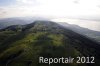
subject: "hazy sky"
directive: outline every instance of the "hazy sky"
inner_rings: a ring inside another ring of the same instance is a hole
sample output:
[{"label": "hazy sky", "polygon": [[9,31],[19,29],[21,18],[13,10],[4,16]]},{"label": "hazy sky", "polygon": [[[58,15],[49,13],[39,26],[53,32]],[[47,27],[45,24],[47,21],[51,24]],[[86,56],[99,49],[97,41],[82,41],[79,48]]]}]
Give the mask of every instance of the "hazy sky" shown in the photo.
[{"label": "hazy sky", "polygon": [[33,16],[45,17],[52,18],[50,17],[55,18],[51,20],[56,21],[60,22],[59,21],[63,22],[67,22],[72,24],[76,24],[80,26],[88,28],[93,30],[100,31],[100,0],[0,0],[0,18],[18,17]]},{"label": "hazy sky", "polygon": [[61,18],[57,19],[52,19],[52,21],[59,22],[66,22],[70,24],[75,24],[81,27],[87,28],[92,30],[99,31],[100,31],[100,21],[89,20],[81,19],[68,18]]},{"label": "hazy sky", "polygon": [[25,16],[40,16],[49,17],[47,16],[52,17],[67,17],[76,18],[85,19],[100,20],[100,0],[0,0],[0,18],[14,17]]}]

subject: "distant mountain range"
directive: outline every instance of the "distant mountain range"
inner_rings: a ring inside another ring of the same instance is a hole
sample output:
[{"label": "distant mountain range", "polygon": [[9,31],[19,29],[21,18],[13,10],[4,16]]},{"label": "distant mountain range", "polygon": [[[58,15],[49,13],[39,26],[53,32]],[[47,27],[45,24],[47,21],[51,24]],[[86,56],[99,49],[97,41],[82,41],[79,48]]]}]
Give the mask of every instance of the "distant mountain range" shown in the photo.
[{"label": "distant mountain range", "polygon": [[91,38],[99,42],[100,42],[100,32],[98,31],[91,30],[87,28],[84,28],[74,24],[69,24],[64,22],[60,22],[59,24],[74,31],[81,34]]},{"label": "distant mountain range", "polygon": [[95,61],[93,61],[97,63],[89,63],[91,64],[85,63],[75,63],[77,59],[75,59],[74,63],[69,64],[65,64],[61,63],[51,64],[51,66],[98,66],[100,65],[100,44],[98,42],[94,41],[93,40],[70,29],[56,23],[49,21],[37,20],[39,21],[35,21],[32,23],[24,25],[16,25],[10,26],[6,28],[0,30],[0,66],[50,66],[49,64],[43,64],[39,63],[39,57],[52,58],[56,58],[65,57],[63,58],[69,57],[73,57],[75,58],[79,56],[81,57],[85,56],[86,57],[91,57],[91,56],[95,57]]},{"label": "distant mountain range", "polygon": [[0,19],[0,29],[5,28],[12,25],[23,25],[31,23],[35,21],[36,20],[49,20],[47,18],[37,17],[16,17],[14,18],[8,18]]}]

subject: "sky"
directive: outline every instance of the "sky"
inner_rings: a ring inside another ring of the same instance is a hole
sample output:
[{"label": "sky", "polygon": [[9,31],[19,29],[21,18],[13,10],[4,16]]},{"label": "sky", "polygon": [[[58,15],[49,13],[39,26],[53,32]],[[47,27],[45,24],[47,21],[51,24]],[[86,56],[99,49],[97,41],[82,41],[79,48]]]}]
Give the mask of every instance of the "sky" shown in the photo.
[{"label": "sky", "polygon": [[98,31],[100,31],[100,21],[90,20],[80,19],[68,18],[61,18],[57,19],[52,19],[52,21],[59,22],[65,22],[69,24],[75,24],[81,27],[87,28],[91,30]]},{"label": "sky", "polygon": [[[55,18],[51,20],[56,21],[54,20],[59,21],[64,22],[62,21],[68,22],[72,24],[77,24],[84,27],[91,28],[98,31],[99,29],[100,32],[100,30],[98,26],[99,26],[100,26],[100,0],[0,0],[0,19],[5,18],[18,17],[33,16],[40,16],[42,17]],[[97,26],[97,27],[96,27],[93,28],[93,26]],[[81,22],[82,22],[82,24],[78,23]],[[85,26],[84,24],[85,22]],[[69,19],[71,20],[68,20]]]},{"label": "sky", "polygon": [[37,15],[47,17],[47,16],[56,17],[65,17],[74,18],[87,19],[100,20],[100,0],[0,0],[0,18],[14,17],[25,16],[35,16]]}]

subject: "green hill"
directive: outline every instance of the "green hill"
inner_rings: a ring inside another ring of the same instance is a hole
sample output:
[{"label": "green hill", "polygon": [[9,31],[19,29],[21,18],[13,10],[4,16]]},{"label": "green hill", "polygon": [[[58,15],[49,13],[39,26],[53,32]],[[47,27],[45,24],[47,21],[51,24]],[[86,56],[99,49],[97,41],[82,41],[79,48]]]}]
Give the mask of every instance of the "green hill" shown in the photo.
[{"label": "green hill", "polygon": [[[70,56],[75,58],[74,63],[70,63],[66,64],[62,63],[50,64],[50,66],[95,66],[100,65],[99,60],[100,62],[100,54],[99,49],[100,51],[100,46],[97,42],[93,41],[90,39],[77,33],[72,31],[72,30],[65,28],[61,26],[56,23],[49,21],[35,21],[33,23],[21,26],[22,25],[11,26],[1,30],[0,33],[0,66],[49,66],[49,64],[45,64],[39,63],[39,57],[52,58],[58,58],[62,57],[67,58],[65,57],[70,57]],[[89,57],[94,56],[95,58],[95,62],[97,62],[93,64],[79,63],[81,64],[75,63],[77,60],[76,56],[91,56]]]}]

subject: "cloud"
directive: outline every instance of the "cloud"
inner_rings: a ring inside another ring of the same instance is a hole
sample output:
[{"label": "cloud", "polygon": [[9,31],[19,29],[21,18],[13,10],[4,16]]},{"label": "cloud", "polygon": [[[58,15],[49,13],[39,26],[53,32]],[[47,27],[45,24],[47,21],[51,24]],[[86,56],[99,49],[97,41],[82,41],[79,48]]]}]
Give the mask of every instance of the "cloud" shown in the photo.
[{"label": "cloud", "polygon": [[[98,0],[16,0],[16,4],[11,6],[1,7],[4,8],[4,11],[1,11],[2,10],[1,8],[0,13],[4,16],[2,17],[9,17],[24,16],[33,16],[31,15],[35,16],[33,15],[48,16],[63,17],[72,17],[76,18],[77,17],[81,17],[85,19],[85,18],[94,19],[100,19],[100,9],[96,6],[100,4],[100,1]],[[77,5],[75,4],[78,3]],[[91,17],[92,16],[94,17]]]},{"label": "cloud", "polygon": [[7,13],[7,11],[3,8],[0,7],[0,18],[3,18]]},{"label": "cloud", "polygon": [[16,0],[17,2],[26,3],[30,4],[35,1],[33,0]]},{"label": "cloud", "polygon": [[11,8],[7,7],[3,7],[5,8],[0,8],[0,18],[4,18],[17,17],[30,16],[34,15],[30,9],[31,8],[25,8],[27,7],[23,8],[25,7],[21,8],[23,7],[18,8],[20,7],[9,7]]},{"label": "cloud", "polygon": [[73,3],[78,4],[79,4],[79,0],[74,0]]},{"label": "cloud", "polygon": [[98,8],[100,8],[100,5],[97,5]]},{"label": "cloud", "polygon": [[33,6],[37,5],[37,0],[16,0],[17,4],[18,5],[23,6],[21,5],[26,6]]}]

